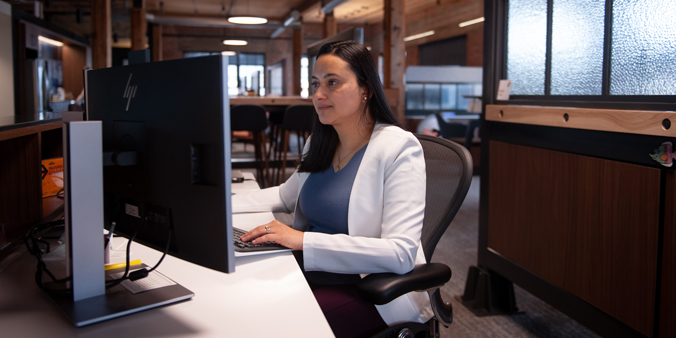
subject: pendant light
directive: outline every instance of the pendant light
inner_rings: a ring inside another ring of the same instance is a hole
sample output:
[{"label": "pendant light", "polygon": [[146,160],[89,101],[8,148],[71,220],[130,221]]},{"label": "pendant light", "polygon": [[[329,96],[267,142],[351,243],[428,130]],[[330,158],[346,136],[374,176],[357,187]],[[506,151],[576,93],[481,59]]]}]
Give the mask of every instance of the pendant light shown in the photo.
[{"label": "pendant light", "polygon": [[[244,16],[232,16],[227,18],[228,22],[236,24],[251,25],[258,25],[267,23],[268,21],[267,19],[263,17],[247,15],[242,15]],[[249,13],[249,4],[248,0],[247,1],[247,13]]]}]

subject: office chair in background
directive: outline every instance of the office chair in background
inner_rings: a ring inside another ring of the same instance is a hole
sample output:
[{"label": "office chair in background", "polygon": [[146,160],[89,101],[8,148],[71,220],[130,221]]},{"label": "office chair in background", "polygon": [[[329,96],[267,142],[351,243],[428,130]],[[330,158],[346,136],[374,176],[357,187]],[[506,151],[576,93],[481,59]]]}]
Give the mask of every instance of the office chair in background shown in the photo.
[{"label": "office chair in background", "polygon": [[282,134],[281,141],[277,143],[279,145],[275,154],[275,162],[281,161],[281,165],[273,175],[273,185],[278,185],[284,182],[290,133],[295,132],[298,137],[298,148],[299,160],[302,153],[302,147],[311,133],[316,113],[315,109],[313,105],[292,105],[287,107],[284,113],[283,121],[279,128]]},{"label": "office chair in background", "polygon": [[[426,260],[430,262],[437,243],[450,224],[466,197],[472,178],[472,161],[471,156],[466,148],[454,142],[441,138],[426,135],[416,134],[423,148],[426,166],[426,202],[421,241]],[[430,296],[430,300],[435,316],[425,324],[412,322],[393,325],[373,337],[399,337],[403,338],[438,337],[439,320],[446,327],[451,324],[453,315],[451,304],[441,298],[440,289],[451,277],[451,269],[443,263],[418,264],[411,272],[402,275],[391,273],[370,274],[361,280],[357,285],[362,298],[377,305],[383,305],[411,291],[427,291]]]},{"label": "office chair in background", "polygon": [[233,138],[233,142],[253,142],[255,150],[255,157],[257,172],[257,181],[261,184],[263,188],[270,186],[271,182],[268,159],[266,152],[266,140],[265,131],[268,125],[265,107],[258,105],[238,105],[232,107],[230,114],[231,126],[231,131],[248,131],[252,133],[252,139],[245,139],[247,138],[237,139]]},{"label": "office chair in background", "polygon": [[457,142],[465,138],[468,128],[467,124],[448,122],[445,121],[441,113],[437,113],[435,114],[439,127],[439,136],[446,139],[451,139]]}]

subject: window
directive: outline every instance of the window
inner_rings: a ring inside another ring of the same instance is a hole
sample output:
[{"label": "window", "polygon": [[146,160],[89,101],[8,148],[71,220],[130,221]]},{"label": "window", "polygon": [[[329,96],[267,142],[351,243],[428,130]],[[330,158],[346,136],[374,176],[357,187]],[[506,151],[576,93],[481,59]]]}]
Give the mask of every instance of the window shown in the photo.
[{"label": "window", "polygon": [[268,94],[275,95],[284,95],[284,62],[279,62],[275,64],[268,67],[269,80],[270,86],[270,93]]},{"label": "window", "polygon": [[425,115],[438,112],[450,112],[467,113],[469,106],[469,102],[475,97],[480,97],[482,93],[482,84],[472,83],[409,83],[406,84],[406,115]]},{"label": "window", "polygon": [[624,96],[627,101],[635,100],[635,96],[653,96],[650,101],[673,102],[673,98],[664,97],[676,95],[676,45],[673,38],[676,34],[676,21],[672,18],[676,10],[676,2],[672,0],[639,1],[631,0],[508,0],[506,13],[507,43],[504,78],[512,80],[511,94],[517,99],[536,96],[544,99],[572,97],[583,100],[612,101]]},{"label": "window", "polygon": [[[264,72],[265,60],[265,54],[255,54],[237,53],[236,55],[228,57],[229,61],[228,70],[228,94],[232,96],[239,95],[246,95],[247,91],[252,90],[261,96],[265,95],[265,76]],[[221,54],[219,52],[184,52],[184,58],[194,57],[198,57]]]},{"label": "window", "polygon": [[302,56],[301,61],[301,97],[306,98],[309,96],[309,86],[308,77],[309,79],[308,70],[308,65],[309,65],[307,56]]}]

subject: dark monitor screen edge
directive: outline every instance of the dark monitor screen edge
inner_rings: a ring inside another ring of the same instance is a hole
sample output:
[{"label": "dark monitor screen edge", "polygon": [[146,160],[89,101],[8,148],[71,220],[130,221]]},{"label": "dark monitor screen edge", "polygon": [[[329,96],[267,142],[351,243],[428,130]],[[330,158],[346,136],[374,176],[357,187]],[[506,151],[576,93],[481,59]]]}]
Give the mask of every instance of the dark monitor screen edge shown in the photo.
[{"label": "dark monitor screen edge", "polygon": [[169,254],[202,266],[225,272],[234,272],[230,202],[231,190],[230,137],[229,100],[227,94],[227,57],[215,56],[148,63],[86,71],[86,112],[89,120],[102,121],[103,149],[106,165],[103,170],[105,214],[106,227],[115,222],[117,232],[130,237],[140,225],[137,241],[163,252],[171,230]]}]

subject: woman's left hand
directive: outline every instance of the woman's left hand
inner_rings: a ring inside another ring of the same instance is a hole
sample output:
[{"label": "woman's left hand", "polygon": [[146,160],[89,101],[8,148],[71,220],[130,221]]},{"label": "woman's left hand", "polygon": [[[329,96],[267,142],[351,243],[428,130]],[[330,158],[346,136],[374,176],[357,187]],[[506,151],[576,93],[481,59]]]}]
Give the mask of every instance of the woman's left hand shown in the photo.
[{"label": "woman's left hand", "polygon": [[266,224],[255,228],[241,236],[241,240],[247,242],[252,241],[253,244],[259,244],[267,242],[273,242],[292,249],[295,250],[303,250],[303,232],[294,229],[276,220]]}]

